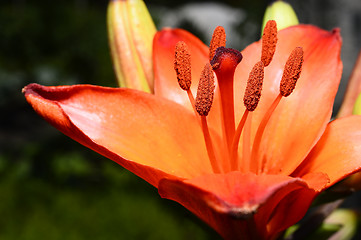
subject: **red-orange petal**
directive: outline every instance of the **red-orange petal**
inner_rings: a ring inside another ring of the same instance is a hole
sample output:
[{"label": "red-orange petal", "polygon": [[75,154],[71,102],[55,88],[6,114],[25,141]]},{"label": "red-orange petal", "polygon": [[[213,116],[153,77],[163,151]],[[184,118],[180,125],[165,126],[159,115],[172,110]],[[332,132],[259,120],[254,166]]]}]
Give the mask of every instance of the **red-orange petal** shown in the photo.
[{"label": "red-orange petal", "polygon": [[[341,38],[338,30],[329,32],[310,25],[298,25],[279,31],[277,49],[270,65],[265,69],[262,95],[257,109],[253,112],[252,125],[252,135],[250,139],[254,139],[254,135],[260,122],[270,105],[279,93],[279,86],[284,66],[288,57],[294,48],[300,46],[304,51],[304,62],[300,78],[294,91],[289,97],[283,98],[273,114],[264,132],[259,157],[267,159],[266,172],[276,174],[290,174],[305,158],[322,134],[331,116],[334,98],[336,94],[342,73],[342,63],[340,58]],[[261,43],[257,42],[246,48],[242,53],[244,57],[236,72],[236,84],[240,89],[244,89],[247,77],[253,66],[258,61],[261,54]],[[238,120],[245,109],[242,104],[236,101],[236,109],[241,109],[237,114]],[[234,99],[241,99],[243,94],[239,91]]]},{"label": "red-orange petal", "polygon": [[219,174],[207,175],[188,180],[179,180],[161,179],[159,186],[159,192],[161,196],[178,202],[211,226],[225,239],[271,239],[276,236],[281,231],[292,225],[301,219],[306,212],[312,200],[318,193],[310,188],[304,180],[281,175],[257,175],[250,173],[246,174],[238,172],[231,172],[226,174]]},{"label": "red-orange petal", "polygon": [[213,171],[208,160],[202,133],[194,114],[176,103],[139,91],[128,89],[108,88],[86,85],[65,86],[57,87],[46,87],[36,84],[30,84],[23,89],[25,97],[35,110],[39,114],[58,129],[75,140],[118,163],[129,170],[157,187],[160,179],[165,177],[176,178],[190,178]]},{"label": "red-orange petal", "polygon": [[166,28],[157,32],[153,41],[153,54],[154,80],[154,95],[161,96],[184,105],[193,111],[192,106],[191,106],[186,92],[181,89],[178,84],[176,74],[174,70],[175,46],[180,41],[185,42],[188,46],[191,57],[192,81],[191,89],[194,95],[196,91],[203,66],[208,62],[208,47],[192,34],[182,29],[174,29]]},{"label": "red-orange petal", "polygon": [[297,176],[301,176],[305,174],[316,172],[322,172],[327,174],[330,179],[329,186],[339,181],[352,174],[361,170],[361,116],[351,116],[349,117],[341,118],[329,123],[322,137],[299,168],[298,168],[293,175]]}]

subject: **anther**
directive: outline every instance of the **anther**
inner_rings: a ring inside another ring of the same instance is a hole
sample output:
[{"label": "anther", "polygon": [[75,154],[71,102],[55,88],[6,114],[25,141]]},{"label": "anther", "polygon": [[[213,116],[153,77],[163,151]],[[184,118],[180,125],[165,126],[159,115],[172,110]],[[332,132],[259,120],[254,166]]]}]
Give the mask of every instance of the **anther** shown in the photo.
[{"label": "anther", "polygon": [[209,60],[210,62],[213,58],[215,54],[217,48],[221,47],[225,47],[226,43],[226,34],[224,28],[220,26],[219,26],[214,30],[210,44],[209,51]]},{"label": "anther", "polygon": [[265,67],[269,65],[272,60],[273,56],[275,52],[277,41],[277,26],[276,21],[272,20],[269,20],[266,24],[263,32],[262,43],[262,51],[261,60],[263,63]]},{"label": "anther", "polygon": [[254,111],[256,108],[260,99],[264,76],[264,65],[262,61],[258,61],[260,62],[256,63],[249,75],[249,77],[246,88],[243,100],[245,106],[248,111]]},{"label": "anther", "polygon": [[196,110],[200,116],[207,116],[211,108],[213,100],[215,86],[214,83],[214,77],[212,69],[210,64],[208,63],[207,63],[202,71],[197,91],[197,93],[195,101],[195,106]]},{"label": "anther", "polygon": [[191,58],[190,53],[188,49],[188,47],[185,42],[181,41],[176,44],[175,49],[175,54],[174,67],[177,76],[178,82],[181,88],[186,91],[190,89],[191,83]]},{"label": "anther", "polygon": [[285,66],[282,78],[280,84],[280,94],[285,97],[289,96],[292,92],[293,91],[300,76],[303,62],[303,48],[301,47],[296,47],[292,52],[289,57],[285,65]]}]

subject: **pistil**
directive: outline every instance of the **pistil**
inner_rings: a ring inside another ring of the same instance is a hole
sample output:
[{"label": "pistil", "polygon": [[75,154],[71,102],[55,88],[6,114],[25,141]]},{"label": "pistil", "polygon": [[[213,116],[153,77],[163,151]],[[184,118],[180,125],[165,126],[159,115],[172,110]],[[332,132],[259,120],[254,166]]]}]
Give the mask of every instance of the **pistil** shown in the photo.
[{"label": "pistil", "polygon": [[237,66],[242,59],[242,54],[238,51],[230,48],[220,47],[216,51],[216,53],[211,62],[212,67],[217,76],[218,84],[220,92],[221,103],[222,111],[222,123],[224,135],[223,139],[224,138],[226,142],[229,153],[231,153],[231,150],[233,139],[235,132],[234,105],[234,94],[233,90],[234,80],[234,73]]}]

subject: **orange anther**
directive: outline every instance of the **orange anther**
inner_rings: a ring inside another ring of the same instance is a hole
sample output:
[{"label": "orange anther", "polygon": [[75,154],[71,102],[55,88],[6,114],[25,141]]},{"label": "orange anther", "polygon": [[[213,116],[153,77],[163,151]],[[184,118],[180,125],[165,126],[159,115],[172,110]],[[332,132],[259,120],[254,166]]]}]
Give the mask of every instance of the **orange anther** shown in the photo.
[{"label": "orange anther", "polygon": [[190,89],[191,83],[191,58],[190,53],[188,49],[188,47],[185,42],[181,41],[176,44],[175,49],[175,54],[174,67],[177,76],[178,82],[181,88],[186,91]]},{"label": "orange anther", "polygon": [[280,94],[285,97],[289,96],[291,94],[295,87],[298,79],[299,79],[302,67],[303,61],[303,48],[301,47],[296,47],[292,52],[289,57],[285,65],[285,66],[282,78],[280,84]]},{"label": "orange anther", "polygon": [[211,108],[213,101],[214,91],[215,87],[214,82],[214,77],[211,65],[207,63],[202,71],[197,91],[197,93],[195,101],[195,106],[196,110],[200,116],[207,116]]},{"label": "orange anther", "polygon": [[264,76],[264,65],[262,61],[258,61],[260,62],[256,63],[249,75],[249,79],[248,79],[246,88],[243,100],[245,106],[248,111],[254,111],[256,108],[260,99],[261,95],[262,88]]},{"label": "orange anther", "polygon": [[209,49],[209,60],[210,62],[213,58],[215,54],[217,48],[221,47],[225,47],[226,43],[226,34],[224,28],[220,26],[218,26],[214,31],[212,37]]},{"label": "orange anther", "polygon": [[262,51],[261,60],[263,63],[265,67],[269,65],[272,60],[273,56],[275,52],[277,41],[277,26],[276,21],[272,20],[269,20],[266,24],[266,25],[263,32],[262,43]]}]

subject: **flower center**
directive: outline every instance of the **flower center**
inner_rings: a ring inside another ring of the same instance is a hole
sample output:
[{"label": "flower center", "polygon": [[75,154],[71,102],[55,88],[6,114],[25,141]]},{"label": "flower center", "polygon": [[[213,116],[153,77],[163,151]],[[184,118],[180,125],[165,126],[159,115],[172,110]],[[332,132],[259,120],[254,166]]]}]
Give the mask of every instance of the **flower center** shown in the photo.
[{"label": "flower center", "polygon": [[[303,62],[303,49],[297,46],[290,55],[285,65],[283,74],[280,84],[280,92],[264,115],[258,127],[252,145],[251,142],[251,124],[252,112],[256,110],[258,104],[261,99],[261,94],[264,77],[264,68],[268,66],[272,60],[276,49],[277,41],[277,29],[276,22],[272,20],[266,24],[262,38],[262,54],[259,62],[255,64],[249,75],[243,99],[245,110],[237,127],[235,123],[234,104],[234,75],[237,65],[242,61],[242,54],[237,50],[225,47],[226,37],[223,27],[217,27],[213,34],[209,50],[210,62],[205,65],[201,75],[195,100],[190,89],[191,81],[191,69],[190,54],[187,45],[183,42],[177,43],[175,50],[175,56],[174,67],[180,87],[187,92],[188,97],[199,120],[203,133],[208,156],[213,170],[216,173],[231,171],[253,172],[257,174],[261,174],[267,172],[267,161],[259,156],[262,139],[266,127],[274,111],[283,97],[289,96],[293,91],[300,76]],[[207,118],[212,106],[215,86],[214,81],[214,72],[219,87],[221,110],[222,140],[226,146],[221,156],[216,156],[211,134],[208,127]],[[243,135],[242,153],[239,152],[239,140]],[[228,164],[223,164],[225,160]]]}]

